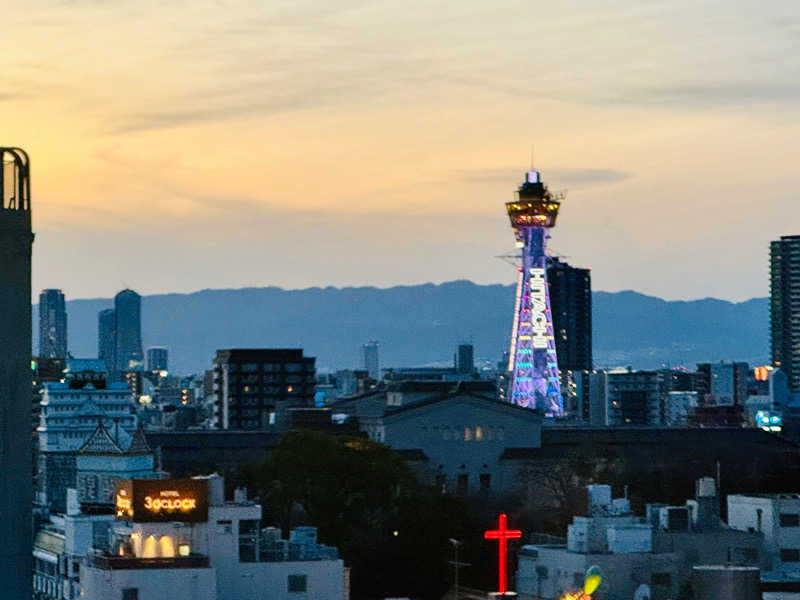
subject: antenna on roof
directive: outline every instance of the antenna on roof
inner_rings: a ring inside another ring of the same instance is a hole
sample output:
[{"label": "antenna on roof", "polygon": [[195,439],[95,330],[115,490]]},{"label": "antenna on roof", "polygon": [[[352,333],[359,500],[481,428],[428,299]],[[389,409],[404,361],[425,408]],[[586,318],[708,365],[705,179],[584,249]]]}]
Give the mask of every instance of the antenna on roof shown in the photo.
[{"label": "antenna on roof", "polygon": [[530,167],[531,171],[535,170],[535,146],[532,142],[531,147],[531,158]]}]

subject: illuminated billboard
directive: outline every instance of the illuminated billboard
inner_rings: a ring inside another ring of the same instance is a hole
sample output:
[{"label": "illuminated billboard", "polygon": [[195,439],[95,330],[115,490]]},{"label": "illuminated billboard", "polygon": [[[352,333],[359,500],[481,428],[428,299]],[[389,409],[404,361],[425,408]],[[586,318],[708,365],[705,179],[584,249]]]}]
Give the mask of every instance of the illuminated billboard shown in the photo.
[{"label": "illuminated billboard", "polygon": [[205,522],[208,518],[208,481],[200,479],[135,479],[119,481],[115,491],[115,499],[116,515],[118,519],[139,522]]}]

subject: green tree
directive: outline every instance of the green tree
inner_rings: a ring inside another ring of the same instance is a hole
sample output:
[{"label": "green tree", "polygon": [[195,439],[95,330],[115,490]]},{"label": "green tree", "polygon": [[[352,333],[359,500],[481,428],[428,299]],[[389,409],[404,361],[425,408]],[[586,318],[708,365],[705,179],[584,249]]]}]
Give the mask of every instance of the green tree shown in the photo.
[{"label": "green tree", "polygon": [[250,486],[256,491],[265,510],[265,520],[271,520],[286,531],[299,524],[312,524],[318,528],[320,541],[337,546],[351,570],[353,597],[362,598],[393,596],[409,596],[421,598],[440,598],[449,583],[449,538],[464,535],[468,520],[463,504],[419,484],[406,464],[399,455],[387,447],[364,438],[332,437],[315,431],[295,431],[287,434],[265,460],[249,468]]}]

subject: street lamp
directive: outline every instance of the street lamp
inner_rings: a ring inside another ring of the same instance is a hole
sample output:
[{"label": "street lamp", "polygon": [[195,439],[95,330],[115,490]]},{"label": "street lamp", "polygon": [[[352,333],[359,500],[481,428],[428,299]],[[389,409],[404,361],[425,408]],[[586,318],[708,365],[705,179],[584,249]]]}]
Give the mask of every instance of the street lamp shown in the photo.
[{"label": "street lamp", "polygon": [[470,563],[459,562],[458,557],[458,551],[463,542],[450,537],[449,542],[453,545],[454,551],[454,560],[448,562],[454,566],[455,573],[454,588],[454,600],[458,600],[459,596],[459,568],[463,566],[470,566]]}]

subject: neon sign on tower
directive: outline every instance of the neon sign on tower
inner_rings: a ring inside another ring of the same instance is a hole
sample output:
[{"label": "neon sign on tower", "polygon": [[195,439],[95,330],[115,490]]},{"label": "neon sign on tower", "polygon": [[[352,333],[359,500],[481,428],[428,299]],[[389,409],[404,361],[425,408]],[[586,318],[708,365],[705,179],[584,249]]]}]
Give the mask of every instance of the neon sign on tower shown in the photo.
[{"label": "neon sign on tower", "polygon": [[516,200],[505,204],[521,253],[508,367],[510,375],[508,400],[516,405],[539,410],[548,416],[562,416],[563,408],[546,271],[548,258],[547,243],[549,237],[547,230],[555,226],[557,216],[564,194],[552,194],[542,182],[538,171],[529,171],[518,191]]}]

